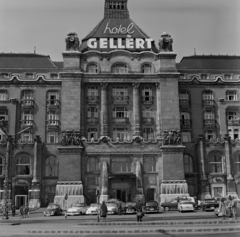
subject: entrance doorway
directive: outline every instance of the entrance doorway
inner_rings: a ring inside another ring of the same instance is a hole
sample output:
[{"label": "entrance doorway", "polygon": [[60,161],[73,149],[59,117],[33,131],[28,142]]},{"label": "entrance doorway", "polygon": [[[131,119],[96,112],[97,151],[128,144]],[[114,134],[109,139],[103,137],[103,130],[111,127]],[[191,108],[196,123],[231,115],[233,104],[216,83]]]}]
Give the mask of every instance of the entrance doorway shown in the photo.
[{"label": "entrance doorway", "polygon": [[27,197],[27,195],[16,195],[15,198],[15,204],[17,209],[18,209],[23,205],[27,205],[27,200],[28,202]]},{"label": "entrance doorway", "polygon": [[116,190],[116,199],[120,200],[124,202],[126,202],[126,190]]},{"label": "entrance doorway", "polygon": [[111,194],[112,198],[117,199],[121,201],[126,202],[130,201],[131,197],[131,184],[128,182],[121,182],[115,181],[117,182],[113,182],[111,186]]}]

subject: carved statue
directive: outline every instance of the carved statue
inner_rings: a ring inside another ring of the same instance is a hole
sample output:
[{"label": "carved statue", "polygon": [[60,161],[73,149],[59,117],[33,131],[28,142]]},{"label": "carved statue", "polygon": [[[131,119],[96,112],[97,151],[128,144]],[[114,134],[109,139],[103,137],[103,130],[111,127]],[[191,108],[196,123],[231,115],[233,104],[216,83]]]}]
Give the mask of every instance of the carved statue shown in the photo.
[{"label": "carved statue", "polygon": [[80,45],[78,36],[77,35],[75,32],[71,32],[67,35],[69,36],[65,39],[66,45],[66,51],[79,51],[79,45]]},{"label": "carved statue", "polygon": [[162,33],[161,38],[159,42],[159,52],[172,52],[173,50],[172,46],[173,42],[173,40],[169,34],[165,32],[163,32],[163,35]]},{"label": "carved statue", "polygon": [[176,131],[172,130],[168,131],[166,129],[163,133],[163,145],[180,145],[182,144],[181,139],[181,132],[180,130]]},{"label": "carved statue", "polygon": [[67,131],[63,131],[62,134],[61,145],[64,146],[77,146],[81,145],[80,131],[73,131],[69,130]]}]

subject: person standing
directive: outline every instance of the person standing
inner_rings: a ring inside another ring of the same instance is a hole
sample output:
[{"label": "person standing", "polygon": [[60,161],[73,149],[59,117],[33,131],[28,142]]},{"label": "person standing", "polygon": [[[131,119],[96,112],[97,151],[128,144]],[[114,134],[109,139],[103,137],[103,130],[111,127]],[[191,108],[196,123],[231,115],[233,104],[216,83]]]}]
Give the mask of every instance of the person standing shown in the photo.
[{"label": "person standing", "polygon": [[136,204],[137,218],[137,222],[142,222],[143,212],[143,206],[141,202],[140,201],[139,199],[137,204]]},{"label": "person standing", "polygon": [[230,214],[230,221],[232,218],[233,217],[236,221],[237,217],[237,201],[233,199],[235,198],[231,197],[231,195],[229,195],[229,202],[228,206]]},{"label": "person standing", "polygon": [[24,217],[26,217],[24,218],[29,217],[29,208],[27,204],[24,209]]},{"label": "person standing", "polygon": [[100,209],[100,217],[104,218],[103,219],[103,222],[106,222],[107,212],[108,212],[107,207],[105,203],[105,201],[103,201],[101,206]]},{"label": "person standing", "polygon": [[120,201],[118,204],[118,215],[121,215],[122,209],[122,205]]},{"label": "person standing", "polygon": [[19,214],[22,219],[24,216],[24,205],[22,205],[19,209]]},{"label": "person standing", "polygon": [[16,207],[13,203],[12,208],[12,216],[15,216],[16,211]]},{"label": "person standing", "polygon": [[226,203],[224,198],[221,198],[221,200],[219,204],[219,212],[223,213],[222,214],[223,219],[222,217],[222,219],[225,220],[226,216],[226,210],[227,212],[226,208],[227,209],[226,207]]}]

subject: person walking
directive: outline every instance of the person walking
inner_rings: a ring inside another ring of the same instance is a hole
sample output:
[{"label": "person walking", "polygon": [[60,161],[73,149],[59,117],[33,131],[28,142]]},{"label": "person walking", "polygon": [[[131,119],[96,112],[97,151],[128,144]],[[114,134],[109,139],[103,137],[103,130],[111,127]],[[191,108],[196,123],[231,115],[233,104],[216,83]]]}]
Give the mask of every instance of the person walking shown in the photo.
[{"label": "person walking", "polygon": [[108,212],[107,207],[105,203],[105,201],[103,201],[101,206],[100,209],[100,217],[104,218],[103,219],[103,222],[106,222],[107,212]]},{"label": "person walking", "polygon": [[233,197],[232,198],[230,194],[229,196],[229,202],[228,206],[230,214],[230,220],[232,220],[232,216],[236,221],[237,217],[237,201],[235,201]]},{"label": "person walking", "polygon": [[222,214],[222,216],[223,218],[221,219],[225,220],[226,216],[226,211],[227,211],[225,199],[223,198],[221,198],[221,200],[219,204],[219,212],[223,213]]},{"label": "person walking", "polygon": [[136,205],[137,218],[137,222],[142,222],[143,212],[143,206],[140,200],[138,200],[138,203]]},{"label": "person walking", "polygon": [[25,219],[27,217],[29,217],[29,208],[27,204],[24,208],[24,215]]},{"label": "person walking", "polygon": [[12,208],[12,216],[15,216],[16,212],[16,207],[13,203]]},{"label": "person walking", "polygon": [[22,219],[24,216],[24,205],[22,205],[19,209],[19,214]]}]

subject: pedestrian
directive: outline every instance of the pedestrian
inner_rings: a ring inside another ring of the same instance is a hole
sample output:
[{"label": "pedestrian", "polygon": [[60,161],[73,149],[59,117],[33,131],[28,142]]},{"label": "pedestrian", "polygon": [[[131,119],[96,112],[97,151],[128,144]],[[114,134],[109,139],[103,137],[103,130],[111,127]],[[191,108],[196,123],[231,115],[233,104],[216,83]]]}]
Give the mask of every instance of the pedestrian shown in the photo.
[{"label": "pedestrian", "polygon": [[121,215],[122,209],[122,205],[120,201],[118,204],[118,215]]},{"label": "pedestrian", "polygon": [[223,198],[221,198],[219,205],[219,212],[223,213],[222,214],[222,215],[223,218],[221,219],[225,220],[226,216],[226,211],[227,211],[225,199]]},{"label": "pedestrian", "polygon": [[229,195],[229,202],[228,206],[230,214],[230,220],[232,220],[232,216],[236,221],[237,217],[237,203],[231,195]]},{"label": "pedestrian", "polygon": [[24,205],[22,205],[19,209],[19,214],[22,219],[24,216]]},{"label": "pedestrian", "polygon": [[24,215],[25,219],[27,217],[29,217],[29,208],[27,204],[24,208]]},{"label": "pedestrian", "polygon": [[101,216],[103,218],[103,222],[106,222],[107,213],[108,209],[107,211],[107,205],[106,207],[105,201],[103,201],[101,206],[100,209],[100,218]]},{"label": "pedestrian", "polygon": [[12,208],[12,216],[15,216],[16,211],[16,207],[13,203]]},{"label": "pedestrian", "polygon": [[143,206],[140,200],[138,200],[138,203],[136,205],[137,218],[137,222],[142,222],[143,212]]}]

